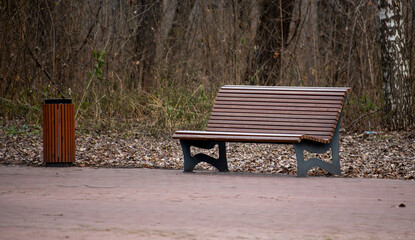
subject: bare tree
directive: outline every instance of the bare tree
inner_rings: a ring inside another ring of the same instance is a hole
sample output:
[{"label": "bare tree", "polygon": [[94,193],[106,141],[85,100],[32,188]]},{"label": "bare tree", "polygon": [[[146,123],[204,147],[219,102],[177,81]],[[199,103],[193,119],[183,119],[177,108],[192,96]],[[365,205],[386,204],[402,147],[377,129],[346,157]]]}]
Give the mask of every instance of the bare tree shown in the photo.
[{"label": "bare tree", "polygon": [[[379,5],[372,1],[362,0],[141,0],[115,1],[81,0],[62,1],[54,0],[33,1],[0,1],[0,95],[0,116],[24,116],[28,119],[41,118],[41,100],[50,97],[72,97],[82,113],[81,120],[111,120],[143,118],[148,115],[162,116],[181,106],[176,100],[184,99],[183,94],[194,93],[196,89],[206,89],[207,95],[199,100],[208,105],[221,85],[228,84],[295,85],[320,86],[349,86],[353,88],[344,117],[345,127],[349,122],[353,125],[351,129],[362,130],[370,124],[380,126],[383,119],[381,107],[386,105],[387,118],[393,128],[412,127],[415,122],[415,40],[415,0],[378,0]],[[154,104],[146,98],[158,100]],[[382,48],[379,40],[382,36]]]},{"label": "bare tree", "polygon": [[413,121],[411,101],[411,88],[409,78],[410,71],[406,51],[406,47],[404,31],[404,23],[402,15],[402,4],[400,1],[386,0],[378,0],[379,6],[379,12],[381,39],[382,67],[383,86],[385,106],[386,119],[392,129],[408,128]]},{"label": "bare tree", "polygon": [[249,72],[248,82],[251,83],[269,85],[275,85],[282,81],[280,68],[284,59],[285,49],[288,44],[287,38],[288,39],[292,13],[295,1],[287,0],[265,0],[259,1],[260,7],[260,23],[257,32],[255,46],[254,63]]},{"label": "bare tree", "polygon": [[[297,4],[295,4],[293,12],[293,18],[291,22],[291,27],[290,32],[291,38],[296,37],[295,43],[290,46],[298,64],[300,76],[300,84],[308,85],[315,82],[318,63],[319,37],[319,28],[318,24],[320,20],[318,16],[318,0],[297,0]],[[295,31],[299,26],[298,33],[295,37],[296,31]]]}]

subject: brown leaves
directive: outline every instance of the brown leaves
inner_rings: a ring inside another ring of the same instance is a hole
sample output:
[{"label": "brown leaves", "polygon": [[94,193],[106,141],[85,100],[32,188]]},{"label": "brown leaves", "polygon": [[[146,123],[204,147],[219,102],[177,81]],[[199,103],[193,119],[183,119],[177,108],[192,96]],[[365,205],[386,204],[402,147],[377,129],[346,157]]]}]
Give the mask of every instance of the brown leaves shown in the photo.
[{"label": "brown leaves", "polygon": [[115,167],[134,167],[157,168],[176,168],[180,161],[180,156],[173,154],[179,152],[179,148],[180,146],[178,142],[169,141],[161,139],[156,139],[143,136],[137,139],[131,138],[120,138],[117,133],[106,133],[108,134],[97,135],[85,134],[77,137],[77,146],[81,146],[77,152],[75,164],[79,166]]},{"label": "brown leaves", "polygon": [[[75,165],[81,167],[128,167],[176,169],[183,169],[183,158],[179,141],[171,139],[171,137],[157,138],[135,134],[126,134],[126,136],[137,136],[135,137],[123,137],[119,131],[108,131],[103,134],[82,133],[76,132],[76,158]],[[384,178],[414,180],[415,172],[415,139],[410,132],[381,132],[377,134],[365,135],[361,134],[341,135],[340,154],[342,172],[345,177]],[[227,143],[227,153],[229,170],[235,172],[248,172],[296,175],[297,168],[295,154],[292,146],[288,145]],[[43,160],[42,131],[37,127],[30,126],[22,131],[12,131],[11,123],[0,127],[0,163],[8,165],[41,165]],[[192,149],[193,154],[200,152],[205,152],[217,158],[217,147],[211,150]],[[199,164],[195,170],[216,171],[209,164]],[[311,169],[308,175],[326,175],[325,171],[318,168]],[[319,154],[316,156],[328,160],[328,154]],[[315,155],[307,152],[305,158]],[[18,122],[13,126],[22,126]]]},{"label": "brown leaves", "polygon": [[342,157],[342,164],[345,171],[345,176],[354,177],[392,178],[395,179],[414,179],[415,173],[415,141],[405,132],[380,132],[379,134],[363,135],[364,134],[343,137],[341,145]]}]

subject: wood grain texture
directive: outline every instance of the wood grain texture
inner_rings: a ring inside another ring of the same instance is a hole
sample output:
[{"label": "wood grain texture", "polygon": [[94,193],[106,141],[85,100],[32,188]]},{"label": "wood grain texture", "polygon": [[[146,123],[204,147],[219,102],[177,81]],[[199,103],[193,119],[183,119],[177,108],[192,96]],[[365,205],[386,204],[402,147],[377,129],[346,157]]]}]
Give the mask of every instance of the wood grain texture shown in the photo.
[{"label": "wood grain texture", "polygon": [[218,93],[207,127],[205,131],[179,131],[174,134],[174,138],[186,140],[197,140],[251,142],[294,143],[305,139],[323,143],[330,142],[342,110],[346,95],[350,88],[276,87],[254,86],[223,86]]},{"label": "wood grain texture", "polygon": [[43,104],[43,145],[44,163],[70,163],[75,161],[75,129],[74,108],[74,104]]}]

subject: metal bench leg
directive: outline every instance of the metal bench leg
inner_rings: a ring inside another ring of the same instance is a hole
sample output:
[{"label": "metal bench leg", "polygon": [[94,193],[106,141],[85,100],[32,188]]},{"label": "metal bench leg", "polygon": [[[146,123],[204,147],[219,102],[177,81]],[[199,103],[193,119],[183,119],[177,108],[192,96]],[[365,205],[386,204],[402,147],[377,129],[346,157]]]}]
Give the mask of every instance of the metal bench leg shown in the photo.
[{"label": "metal bench leg", "polygon": [[188,142],[180,140],[180,145],[181,143],[184,159],[184,171],[187,172],[192,172],[194,168],[197,164],[196,160],[192,157],[190,153],[190,149],[191,145]]},{"label": "metal bench leg", "polygon": [[[220,142],[198,141],[190,141],[180,140],[183,152],[184,158],[184,172],[192,172],[197,164],[203,161],[208,163],[217,168],[220,172],[224,172],[228,171],[227,161],[226,154],[226,146],[225,142]],[[205,149],[211,149],[218,144],[219,148],[219,158],[217,159],[202,153],[197,154],[191,157],[190,147],[193,146]]]},{"label": "metal bench leg", "polygon": [[[340,163],[339,152],[339,129],[340,124],[338,123],[333,137],[330,143],[326,144],[317,143],[308,141],[303,141],[299,143],[294,145],[297,161],[297,172],[298,170],[297,177],[306,177],[308,172],[311,168],[316,166],[321,168],[327,171],[331,174],[336,175],[341,175]],[[304,150],[316,153],[324,153],[331,148],[332,150],[332,164],[328,163],[317,158],[311,158],[306,161],[304,159]]]}]

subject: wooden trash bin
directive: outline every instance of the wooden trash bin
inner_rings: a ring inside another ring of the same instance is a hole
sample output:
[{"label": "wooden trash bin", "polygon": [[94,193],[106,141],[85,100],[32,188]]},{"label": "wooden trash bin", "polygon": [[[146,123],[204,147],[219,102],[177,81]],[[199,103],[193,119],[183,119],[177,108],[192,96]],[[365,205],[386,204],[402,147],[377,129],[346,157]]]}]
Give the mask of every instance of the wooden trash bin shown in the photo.
[{"label": "wooden trash bin", "polygon": [[43,151],[44,159],[43,164],[47,166],[71,166],[75,160],[75,130],[74,107],[71,99],[46,99],[43,108]]}]

